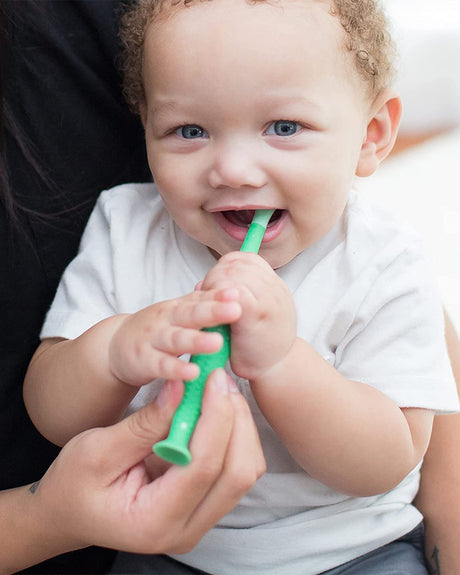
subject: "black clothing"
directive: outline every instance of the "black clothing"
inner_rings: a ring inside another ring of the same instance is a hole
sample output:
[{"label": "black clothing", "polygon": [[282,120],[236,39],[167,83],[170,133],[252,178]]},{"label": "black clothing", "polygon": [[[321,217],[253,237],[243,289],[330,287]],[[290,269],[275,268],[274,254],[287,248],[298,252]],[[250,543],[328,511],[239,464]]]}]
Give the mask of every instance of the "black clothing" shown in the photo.
[{"label": "black clothing", "polygon": [[[6,42],[1,48],[4,89],[4,103],[7,121],[3,144],[12,197],[17,207],[17,222],[8,215],[8,195],[5,188],[0,195],[0,306],[2,317],[0,336],[0,490],[31,483],[41,477],[59,451],[39,435],[29,420],[22,401],[22,382],[30,358],[39,343],[38,336],[45,314],[52,300],[62,272],[77,250],[81,233],[100,190],[128,181],[146,181],[150,178],[144,148],[144,138],[139,119],[129,112],[121,93],[121,79],[116,64],[118,50],[116,0],[12,0],[7,3]],[[102,573],[108,564],[105,554],[95,549],[59,557],[27,571],[37,573]]]}]

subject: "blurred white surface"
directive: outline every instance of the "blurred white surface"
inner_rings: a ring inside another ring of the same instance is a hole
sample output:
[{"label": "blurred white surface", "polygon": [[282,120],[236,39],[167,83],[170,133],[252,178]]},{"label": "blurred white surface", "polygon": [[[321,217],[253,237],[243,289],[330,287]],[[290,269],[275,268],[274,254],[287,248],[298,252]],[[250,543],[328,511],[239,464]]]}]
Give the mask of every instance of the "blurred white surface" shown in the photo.
[{"label": "blurred white surface", "polygon": [[400,57],[396,87],[403,100],[403,118],[400,130],[402,136],[415,137],[447,130],[442,136],[434,137],[386,160],[372,177],[357,180],[357,188],[368,194],[371,199],[409,221],[423,237],[437,277],[444,303],[460,334],[460,0],[383,0],[388,15],[393,25],[393,34],[399,49]]},{"label": "blurred white surface", "polygon": [[403,99],[404,108],[401,131],[405,133],[417,134],[436,131],[456,125],[460,127],[460,0],[384,0],[386,11],[392,24],[392,34],[397,44],[399,52],[398,77],[396,86]]},{"label": "blurred white surface", "polygon": [[372,177],[357,179],[356,187],[369,195],[371,200],[400,215],[417,229],[423,238],[437,277],[444,303],[459,333],[460,333],[460,128],[441,136],[437,137],[388,159]]}]

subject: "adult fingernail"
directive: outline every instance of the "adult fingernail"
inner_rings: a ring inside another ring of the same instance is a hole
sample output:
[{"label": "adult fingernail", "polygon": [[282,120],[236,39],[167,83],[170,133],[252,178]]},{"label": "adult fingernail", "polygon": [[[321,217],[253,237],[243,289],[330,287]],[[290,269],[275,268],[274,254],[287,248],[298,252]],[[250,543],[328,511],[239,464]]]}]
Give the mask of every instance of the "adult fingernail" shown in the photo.
[{"label": "adult fingernail", "polygon": [[229,391],[232,393],[240,393],[235,381],[234,382],[233,378],[229,377],[228,379],[228,383]]},{"label": "adult fingernail", "polygon": [[229,391],[229,386],[228,379],[229,379],[224,369],[221,368],[214,370],[213,374],[212,383],[217,392],[227,395]]},{"label": "adult fingernail", "polygon": [[163,385],[160,390],[159,394],[157,396],[156,401],[157,405],[161,408],[165,407],[169,402],[171,395],[171,386],[169,382],[170,381],[166,381]]}]

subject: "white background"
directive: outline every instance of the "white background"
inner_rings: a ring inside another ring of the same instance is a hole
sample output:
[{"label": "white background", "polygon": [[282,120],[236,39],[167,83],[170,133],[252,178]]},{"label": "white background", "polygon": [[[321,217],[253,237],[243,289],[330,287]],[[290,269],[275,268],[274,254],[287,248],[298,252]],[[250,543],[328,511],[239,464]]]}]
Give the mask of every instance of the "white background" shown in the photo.
[{"label": "white background", "polygon": [[402,137],[421,138],[423,142],[389,158],[372,177],[357,180],[356,187],[370,195],[371,199],[404,216],[422,234],[439,282],[445,306],[460,334],[460,0],[386,0],[387,12],[393,24],[393,35],[399,47],[398,77],[396,86],[402,98],[404,111],[400,132]]}]

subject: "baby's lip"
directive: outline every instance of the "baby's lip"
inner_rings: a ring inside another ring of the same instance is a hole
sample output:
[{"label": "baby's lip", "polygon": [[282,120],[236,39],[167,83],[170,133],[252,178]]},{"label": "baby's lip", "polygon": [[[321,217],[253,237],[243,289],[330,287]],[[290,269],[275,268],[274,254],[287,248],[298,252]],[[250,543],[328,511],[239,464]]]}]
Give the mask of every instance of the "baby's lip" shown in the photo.
[{"label": "baby's lip", "polygon": [[[211,210],[217,224],[221,227],[225,234],[240,245],[244,241],[249,227],[254,216],[254,212],[259,209],[274,209],[266,206],[245,206],[243,209],[227,206],[217,210]],[[264,235],[263,243],[267,243],[276,239],[281,234],[289,220],[287,211],[282,209],[276,209],[268,225]]]}]

